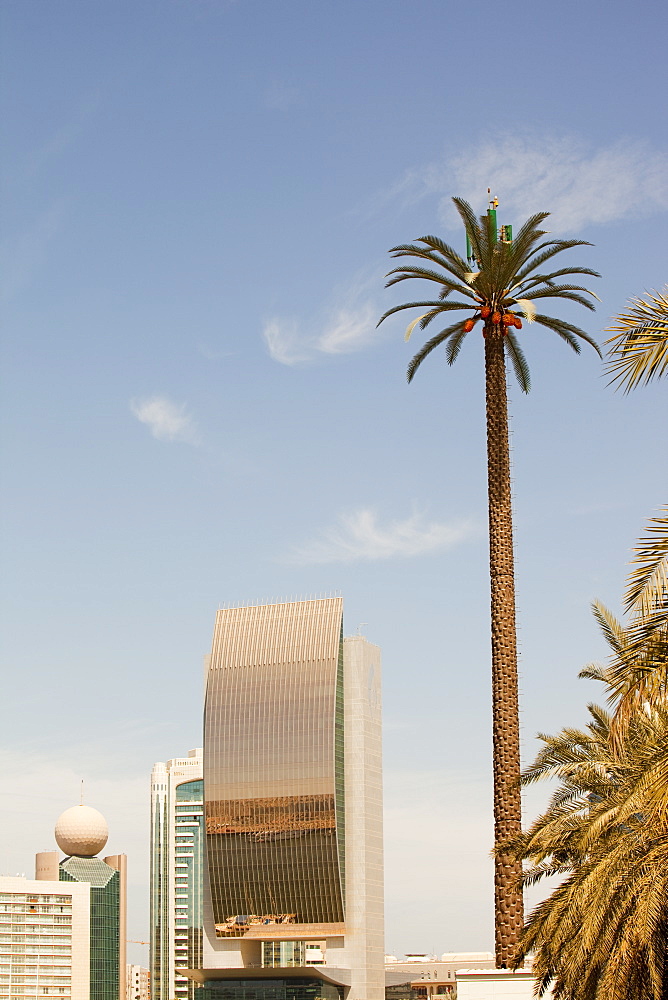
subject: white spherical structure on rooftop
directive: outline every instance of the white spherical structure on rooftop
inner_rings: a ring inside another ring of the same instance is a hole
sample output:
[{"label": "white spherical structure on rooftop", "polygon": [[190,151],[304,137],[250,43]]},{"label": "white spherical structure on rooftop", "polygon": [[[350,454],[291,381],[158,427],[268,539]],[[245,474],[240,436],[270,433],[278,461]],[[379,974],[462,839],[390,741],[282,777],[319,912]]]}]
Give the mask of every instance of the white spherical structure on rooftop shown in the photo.
[{"label": "white spherical structure on rooftop", "polygon": [[57,820],[55,828],[55,836],[57,844],[64,853],[69,856],[92,857],[98,854],[106,845],[108,838],[108,829],[106,821],[100,812],[90,806],[78,805],[65,810]]}]

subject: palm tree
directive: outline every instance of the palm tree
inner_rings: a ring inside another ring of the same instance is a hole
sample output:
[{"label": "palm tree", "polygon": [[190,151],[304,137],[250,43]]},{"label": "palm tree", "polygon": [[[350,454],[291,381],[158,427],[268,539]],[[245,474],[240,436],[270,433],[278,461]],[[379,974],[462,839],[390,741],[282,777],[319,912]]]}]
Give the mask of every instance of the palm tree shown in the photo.
[{"label": "palm tree", "polygon": [[[594,705],[589,706],[591,720],[585,732],[566,728],[554,738],[540,734],[544,744],[533,765],[522,775],[523,784],[554,777],[560,782],[545,813],[510,847],[519,861],[528,859],[533,867],[524,872],[523,884],[532,884],[549,875],[567,876],[557,889],[532,912],[523,935],[517,961],[533,950],[533,967],[542,993],[552,984],[555,998],[570,1000],[665,1000],[668,995],[668,700],[665,683],[646,690],[643,701],[635,701],[623,727],[614,732],[615,721],[626,696],[637,684],[637,652],[633,650],[633,636],[603,606],[596,605],[594,611],[613,653],[609,667],[588,666],[580,675],[604,682],[615,711],[613,716]],[[626,674],[621,668],[627,656]]]},{"label": "palm tree", "polygon": [[[506,380],[507,356],[523,392],[530,391],[529,367],[514,330],[522,328],[522,318],[557,333],[576,353],[580,351],[579,338],[586,341],[600,354],[597,344],[581,329],[563,320],[536,312],[536,301],[554,298],[570,300],[593,310],[588,288],[560,280],[575,275],[599,276],[589,268],[570,266],[550,271],[552,259],[564,250],[587,244],[579,240],[545,240],[546,232],[539,228],[549,213],[534,214],[511,240],[506,226],[499,241],[493,209],[478,222],[469,203],[455,197],[453,201],[463,222],[476,266],[475,271],[453,248],[436,236],[424,236],[412,244],[396,246],[391,252],[395,258],[410,257],[425,261],[427,266],[405,264],[389,272],[387,286],[416,277],[438,285],[438,297],[433,300],[408,302],[389,309],[379,322],[402,310],[418,308],[427,310],[408,325],[406,340],[418,324],[423,330],[446,313],[464,311],[469,313],[430,338],[409,363],[407,375],[409,383],[426,357],[437,347],[444,344],[448,364],[454,364],[466,337],[480,318],[483,322],[486,400],[489,532],[490,550],[494,801],[495,842],[498,846],[519,835],[521,829],[520,764],[513,544]],[[495,925],[497,966],[506,967],[512,963],[523,924],[523,901],[518,885],[521,868],[511,855],[501,850],[495,853]]]},{"label": "palm tree", "polygon": [[[633,713],[647,703],[654,704],[668,692],[668,506],[662,509],[658,517],[651,518],[646,528],[646,535],[640,539],[635,549],[632,569],[628,576],[625,597],[625,609],[631,617],[626,629],[619,628],[613,633],[612,618],[608,638],[614,653],[609,668],[609,682],[614,685],[615,697],[619,697],[612,734],[617,737],[623,730]],[[601,605],[594,605],[595,610],[601,610]]]},{"label": "palm tree", "polygon": [[622,387],[627,392],[640,385],[645,385],[665,375],[668,371],[668,285],[661,293],[648,293],[645,298],[639,297],[630,300],[630,310],[619,315],[608,331],[616,335],[605,342],[609,347],[606,371],[613,376],[610,383]]}]

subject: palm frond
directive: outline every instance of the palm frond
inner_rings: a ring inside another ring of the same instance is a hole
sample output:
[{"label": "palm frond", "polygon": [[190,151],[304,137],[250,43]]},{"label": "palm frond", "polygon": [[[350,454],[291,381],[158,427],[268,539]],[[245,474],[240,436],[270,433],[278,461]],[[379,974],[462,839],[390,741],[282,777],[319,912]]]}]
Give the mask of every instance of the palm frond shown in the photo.
[{"label": "palm frond", "polygon": [[534,321],[552,330],[568,343],[576,353],[580,353],[581,348],[576,338],[580,338],[591,345],[596,351],[600,358],[602,357],[600,349],[598,345],[585,331],[578,327],[559,319],[540,314],[536,314]]},{"label": "palm frond", "polygon": [[543,288],[538,288],[528,291],[522,291],[522,301],[539,299],[540,298],[560,298],[574,301],[592,311],[595,311],[595,306],[587,299],[582,295],[578,294],[579,291],[584,291],[591,295],[595,294],[580,286],[550,284]]},{"label": "palm frond", "polygon": [[647,534],[638,540],[633,561],[635,567],[629,574],[625,596],[626,611],[634,611],[643,614],[652,610],[656,603],[657,595],[668,592],[668,506],[664,506],[660,516],[650,519],[646,528]]},{"label": "palm frond", "polygon": [[524,354],[515,335],[509,333],[504,339],[504,349],[510,360],[515,376],[522,391],[527,394],[530,390],[530,374],[528,364]]},{"label": "palm frond", "polygon": [[609,346],[606,373],[612,376],[608,384],[623,388],[625,392],[663,377],[668,370],[668,284],[662,292],[647,293],[645,298],[639,297],[630,300],[630,309],[619,315],[607,332],[616,334],[604,343]]},{"label": "palm frond", "polygon": [[423,247],[416,244],[406,244],[397,246],[390,251],[393,258],[410,257],[427,260],[441,267],[448,273],[454,276],[457,280],[461,280],[468,267],[452,249],[444,245],[450,253],[447,255],[436,251],[429,246]]},{"label": "palm frond", "polygon": [[446,345],[446,360],[449,365],[453,365],[459,354],[464,341],[467,335],[466,331],[462,329],[460,332],[450,336]]},{"label": "palm frond", "polygon": [[452,201],[464,225],[465,230],[469,237],[475,257],[481,267],[486,266],[488,254],[487,251],[488,245],[483,231],[481,228],[470,204],[463,199],[454,197]]},{"label": "palm frond", "polygon": [[419,238],[419,242],[423,243],[436,253],[440,255],[448,261],[453,269],[464,271],[468,270],[468,264],[457,251],[438,237],[433,235],[427,235]]},{"label": "palm frond", "polygon": [[559,253],[578,246],[589,246],[593,245],[586,241],[572,239],[570,240],[548,241],[535,247],[533,253],[524,266],[518,272],[516,276],[516,281],[521,281],[547,261]]},{"label": "palm frond", "polygon": [[[430,269],[416,266],[403,265],[388,272],[387,276],[390,280],[387,281],[385,287],[390,287],[402,280],[406,280],[409,278],[419,278],[434,281],[443,286],[457,290],[460,294],[471,295],[470,290],[466,283],[459,284],[446,277],[441,273]],[[398,277],[390,277],[394,275]]]},{"label": "palm frond", "polygon": [[526,283],[522,281],[523,287],[527,287],[532,284],[552,282],[557,278],[575,275],[583,275],[595,277],[601,277],[600,273],[590,268],[577,266],[571,266],[562,268],[547,274],[537,273],[526,279]]},{"label": "palm frond", "polygon": [[440,307],[442,301],[419,301],[406,303],[395,306],[389,309],[382,315],[377,324],[377,328],[386,319],[390,316],[407,309],[418,308],[433,308]]},{"label": "palm frond", "polygon": [[437,347],[462,328],[462,323],[459,321],[441,332],[430,339],[412,359],[408,365],[407,374],[407,382],[411,382],[417,370],[426,357]]}]

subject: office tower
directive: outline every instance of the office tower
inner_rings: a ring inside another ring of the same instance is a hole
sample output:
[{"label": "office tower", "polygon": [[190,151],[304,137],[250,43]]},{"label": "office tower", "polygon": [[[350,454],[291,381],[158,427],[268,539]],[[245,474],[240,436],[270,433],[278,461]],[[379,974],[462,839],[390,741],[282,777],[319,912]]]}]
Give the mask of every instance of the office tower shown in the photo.
[{"label": "office tower", "polygon": [[380,663],[379,649],[361,637],[343,638],[341,598],[224,609],[218,612],[207,674],[204,762],[207,870],[204,885],[204,968],[189,974],[204,986],[201,1000],[384,1000]]},{"label": "office tower", "polygon": [[47,880],[0,876],[0,998],[8,1000],[25,996],[42,1000],[52,1000],[56,997],[66,1000],[90,1000],[90,891],[87,885],[61,883],[58,878]]},{"label": "office tower", "polygon": [[125,1000],[126,901],[127,860],[125,855],[115,855],[100,859],[97,855],[104,847],[108,838],[108,828],[104,818],[97,810],[80,804],[63,812],[56,823],[55,835],[58,846],[68,856],[59,862],[57,852],[42,852],[36,855],[36,880],[41,883],[46,880],[58,880],[63,888],[71,882],[84,886],[89,899],[89,938],[87,951],[89,964],[89,991],[85,1000]]},{"label": "office tower", "polygon": [[199,968],[202,963],[202,888],[204,843],[202,749],[190,750],[187,757],[154,764],[151,780],[151,861],[150,888],[151,954],[150,961],[152,1000],[193,1000],[197,986],[179,970],[186,968]]}]

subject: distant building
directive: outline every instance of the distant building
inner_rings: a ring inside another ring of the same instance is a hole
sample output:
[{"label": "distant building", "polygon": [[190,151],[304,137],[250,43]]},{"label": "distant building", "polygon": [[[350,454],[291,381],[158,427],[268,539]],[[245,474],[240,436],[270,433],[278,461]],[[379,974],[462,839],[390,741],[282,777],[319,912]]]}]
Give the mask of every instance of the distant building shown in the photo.
[{"label": "distant building", "polygon": [[399,960],[393,956],[385,956],[386,983],[385,1000],[434,1000],[439,997],[454,1000],[457,996],[457,970],[473,968],[483,970],[493,970],[495,966],[495,958],[491,952],[468,952],[466,953],[445,953],[438,959],[427,954],[410,954]]},{"label": "distant building", "polygon": [[[469,969],[459,969],[457,978],[459,1000],[487,1000],[491,997],[507,1000],[535,1000],[539,985],[530,969],[526,968],[513,971],[506,969]],[[554,981],[540,994],[547,1000],[553,996]]]},{"label": "distant building", "polygon": [[171,759],[166,763],[155,763],[151,778],[150,941],[151,1000],[194,1000],[196,984],[184,976],[180,969],[202,967],[202,895],[204,839],[202,748],[189,751],[188,757]]},{"label": "distant building", "polygon": [[332,598],[220,610],[217,615],[206,687],[204,764],[207,844],[204,889],[204,967],[188,974],[203,985],[202,1000],[315,1000],[384,1000],[380,651],[360,636],[343,639],[342,599]]},{"label": "distant building", "polygon": [[126,1000],[150,1000],[150,977],[149,970],[137,965],[126,965]]},{"label": "distant building", "polygon": [[27,996],[41,1000],[53,1000],[57,997],[73,1000],[90,1000],[90,887],[84,884],[62,883],[57,879],[51,880],[0,876],[0,999],[7,1000]]},{"label": "distant building", "polygon": [[125,1000],[126,910],[127,859],[125,855],[108,856],[103,860],[96,856],[105,847],[108,837],[108,828],[104,818],[97,810],[80,804],[65,811],[56,822],[55,834],[58,845],[67,856],[59,862],[57,851],[43,852],[36,855],[36,878],[38,882],[59,881],[62,887],[74,883],[84,886],[89,898],[89,928],[88,932],[89,990],[85,1000]]}]

